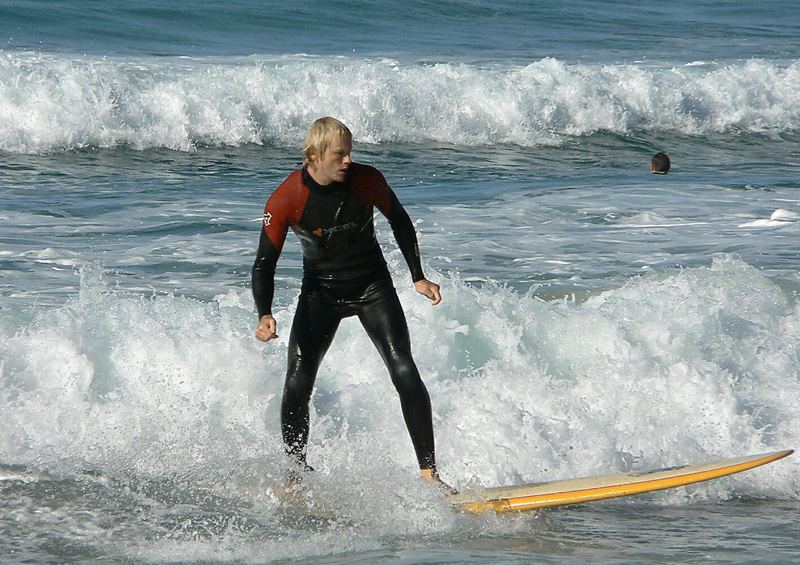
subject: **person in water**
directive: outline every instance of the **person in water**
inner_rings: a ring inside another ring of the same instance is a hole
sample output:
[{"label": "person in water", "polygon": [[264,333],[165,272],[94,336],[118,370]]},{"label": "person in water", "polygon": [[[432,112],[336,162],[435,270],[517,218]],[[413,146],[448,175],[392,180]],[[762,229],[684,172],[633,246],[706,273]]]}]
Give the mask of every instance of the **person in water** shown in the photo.
[{"label": "person in water", "polygon": [[669,171],[671,165],[669,156],[663,152],[659,152],[652,157],[650,171],[654,174],[662,174],[666,175]]},{"label": "person in water", "polygon": [[303,258],[302,286],[289,340],[288,363],[281,408],[281,426],[287,454],[304,470],[312,470],[305,459],[309,431],[309,404],[319,366],[343,317],[357,316],[385,363],[400,399],[403,414],[423,478],[443,485],[436,468],[430,397],[412,357],[408,325],[375,234],[373,215],[375,206],[386,217],[410,270],[415,289],[436,305],[441,302],[440,287],[424,277],[413,223],[382,175],[376,168],[351,160],[352,134],[344,124],[335,118],[324,117],[311,124],[303,146],[304,167],[291,173],[266,201],[257,255],[252,270],[252,290],[259,318],[254,336],[264,342],[277,338],[277,325],[272,313],[275,268],[289,227],[296,233],[301,243]]}]

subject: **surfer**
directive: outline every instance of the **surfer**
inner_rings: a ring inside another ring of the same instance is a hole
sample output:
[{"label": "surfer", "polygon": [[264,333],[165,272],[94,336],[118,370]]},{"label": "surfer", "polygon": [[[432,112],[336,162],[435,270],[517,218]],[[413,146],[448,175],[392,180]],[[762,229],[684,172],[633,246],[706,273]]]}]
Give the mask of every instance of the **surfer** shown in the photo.
[{"label": "surfer", "polygon": [[287,454],[304,470],[312,470],[305,460],[309,429],[309,403],[319,366],[343,318],[356,315],[385,362],[400,399],[402,411],[412,441],[423,478],[452,490],[439,479],[436,467],[430,398],[411,354],[409,330],[387,266],[375,235],[373,213],[375,206],[386,216],[410,270],[415,289],[436,305],[441,301],[440,287],[423,276],[414,224],[377,168],[351,161],[352,134],[342,122],[329,116],[315,121],[309,129],[303,145],[303,167],[291,173],[271,195],[266,203],[257,256],[252,269],[252,290],[259,317],[255,337],[265,342],[277,337],[277,325],[272,313],[275,268],[289,227],[298,235],[303,253],[303,272],[302,285],[289,339],[288,363],[281,408],[281,426]]},{"label": "surfer", "polygon": [[650,171],[654,174],[662,174],[666,175],[669,171],[671,165],[669,157],[666,153],[662,152],[658,152],[652,157]]}]

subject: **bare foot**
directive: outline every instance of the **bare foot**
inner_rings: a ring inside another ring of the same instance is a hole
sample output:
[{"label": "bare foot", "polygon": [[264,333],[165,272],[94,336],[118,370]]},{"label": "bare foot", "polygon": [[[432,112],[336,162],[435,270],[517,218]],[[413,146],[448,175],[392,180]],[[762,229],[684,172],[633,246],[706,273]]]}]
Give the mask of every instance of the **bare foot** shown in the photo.
[{"label": "bare foot", "polygon": [[271,488],[273,494],[282,502],[297,502],[303,499],[305,494],[301,480],[296,474],[291,474],[283,483],[273,484]]},{"label": "bare foot", "polygon": [[446,483],[439,477],[438,472],[434,469],[421,469],[421,474],[422,478],[440,488],[444,490],[447,494],[452,495],[457,495],[458,491]]},{"label": "bare foot", "polygon": [[274,495],[282,501],[296,502],[302,499],[306,496],[306,491],[304,483],[304,475],[314,469],[302,461],[300,465],[297,469],[291,469],[288,473],[287,477],[282,484],[276,484],[272,485],[271,489]]}]

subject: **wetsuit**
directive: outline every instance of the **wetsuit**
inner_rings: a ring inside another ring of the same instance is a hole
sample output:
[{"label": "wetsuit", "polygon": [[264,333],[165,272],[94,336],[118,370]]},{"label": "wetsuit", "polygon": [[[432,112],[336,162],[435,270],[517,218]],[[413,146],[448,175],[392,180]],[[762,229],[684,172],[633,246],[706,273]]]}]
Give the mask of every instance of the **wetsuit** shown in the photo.
[{"label": "wetsuit", "polygon": [[424,280],[413,223],[380,172],[371,166],[352,163],[344,181],[320,187],[304,168],[294,172],[275,190],[266,203],[258,252],[252,271],[252,289],[259,317],[270,313],[274,290],[274,272],[288,229],[292,229],[300,238],[303,254],[303,276],[301,292],[290,335],[287,371],[281,410],[282,433],[288,454],[304,467],[309,427],[309,404],[318,368],[342,318],[356,315],[383,358],[400,398],[403,413],[421,469],[435,468],[433,430],[429,395],[412,358],[407,323],[375,234],[373,215],[375,205],[386,216],[415,281]]}]

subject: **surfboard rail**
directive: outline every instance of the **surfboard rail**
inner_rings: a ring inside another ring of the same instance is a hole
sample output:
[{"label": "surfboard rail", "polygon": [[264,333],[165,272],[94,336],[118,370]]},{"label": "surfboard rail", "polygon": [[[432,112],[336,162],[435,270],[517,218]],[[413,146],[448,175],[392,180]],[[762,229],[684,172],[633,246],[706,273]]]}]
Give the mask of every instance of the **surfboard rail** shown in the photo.
[{"label": "surfboard rail", "polygon": [[643,472],[632,472],[513,486],[485,488],[475,493],[462,493],[451,498],[451,503],[459,509],[469,513],[482,513],[490,510],[499,513],[530,510],[564,505],[577,504],[679,487],[730,475],[771,463],[792,454],[794,450],[788,449],[707,463],[655,469]]}]

